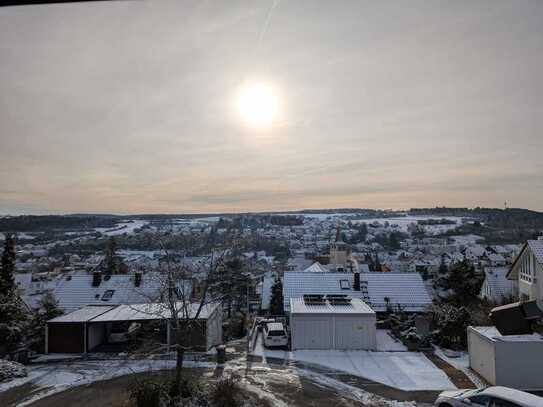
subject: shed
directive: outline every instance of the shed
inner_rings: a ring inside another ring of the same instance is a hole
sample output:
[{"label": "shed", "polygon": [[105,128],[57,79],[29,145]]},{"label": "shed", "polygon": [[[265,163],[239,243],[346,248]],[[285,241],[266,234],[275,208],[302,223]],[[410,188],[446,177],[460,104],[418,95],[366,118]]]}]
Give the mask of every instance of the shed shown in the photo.
[{"label": "shed", "polygon": [[301,298],[290,298],[290,321],[292,349],[341,349],[345,350],[354,349],[372,350],[376,349],[376,313],[362,300],[355,298],[336,296],[311,296],[307,295]]},{"label": "shed", "polygon": [[520,335],[501,335],[495,327],[468,327],[468,346],[470,367],[492,385],[510,387],[523,390],[543,390],[543,376],[541,372],[541,362],[543,358],[543,338],[540,334]]}]

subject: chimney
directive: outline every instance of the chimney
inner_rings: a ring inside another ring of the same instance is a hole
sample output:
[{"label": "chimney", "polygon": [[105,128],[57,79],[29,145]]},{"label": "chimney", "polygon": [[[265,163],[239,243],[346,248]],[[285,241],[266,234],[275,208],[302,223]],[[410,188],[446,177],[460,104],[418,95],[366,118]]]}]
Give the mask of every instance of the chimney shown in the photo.
[{"label": "chimney", "polygon": [[93,287],[97,287],[101,284],[102,278],[101,272],[93,272],[93,276],[92,285]]},{"label": "chimney", "polygon": [[359,272],[355,272],[354,275],[354,279],[353,288],[355,291],[359,291],[361,290],[360,283],[360,274]]},{"label": "chimney", "polygon": [[135,277],[134,282],[135,287],[139,287],[141,285],[142,279],[142,273],[135,273]]}]

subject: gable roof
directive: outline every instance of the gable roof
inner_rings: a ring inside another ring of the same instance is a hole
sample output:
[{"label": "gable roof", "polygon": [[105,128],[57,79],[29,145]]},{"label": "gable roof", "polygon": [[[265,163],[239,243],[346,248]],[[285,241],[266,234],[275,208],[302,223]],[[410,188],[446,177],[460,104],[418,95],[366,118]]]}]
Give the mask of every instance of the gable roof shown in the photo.
[{"label": "gable roof", "polygon": [[[141,284],[138,286],[135,285],[135,274],[115,275],[111,275],[107,281],[104,275],[102,277],[100,285],[95,288],[92,284],[94,275],[85,273],[83,274],[75,274],[66,277],[59,282],[54,291],[55,296],[59,304],[60,308],[66,311],[72,311],[87,305],[110,305],[143,303],[155,300],[157,300],[160,294],[162,283],[159,273],[147,273],[142,275]],[[187,297],[191,297],[192,285],[190,281],[186,281],[184,285],[183,291]],[[108,295],[104,297],[105,291],[109,291]]]},{"label": "gable roof", "polygon": [[[419,273],[382,273],[378,272],[360,273],[361,291],[353,290],[354,273],[308,272],[285,272],[283,282],[284,307],[286,311],[290,310],[290,298],[301,298],[305,294],[340,294],[363,300],[376,311],[386,311],[385,296],[389,299],[392,306],[400,305],[405,311],[414,312],[421,312],[432,302]],[[340,280],[348,280],[348,288],[341,288]]]},{"label": "gable roof", "polygon": [[515,280],[518,278],[518,274],[516,270],[516,265],[518,261],[522,256],[527,247],[530,249],[539,264],[543,265],[543,240],[529,240],[523,244],[520,250],[514,260],[506,277],[511,280]]}]

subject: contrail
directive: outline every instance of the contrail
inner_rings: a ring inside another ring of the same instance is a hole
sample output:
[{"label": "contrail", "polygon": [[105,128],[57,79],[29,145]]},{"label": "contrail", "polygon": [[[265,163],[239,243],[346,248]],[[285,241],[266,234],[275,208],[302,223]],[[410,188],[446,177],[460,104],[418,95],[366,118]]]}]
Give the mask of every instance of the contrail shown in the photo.
[{"label": "contrail", "polygon": [[278,4],[279,4],[280,0],[273,0],[273,2],[270,8],[264,25],[260,33],[257,46],[257,49],[260,50],[261,44],[268,29],[269,24],[273,13]]}]

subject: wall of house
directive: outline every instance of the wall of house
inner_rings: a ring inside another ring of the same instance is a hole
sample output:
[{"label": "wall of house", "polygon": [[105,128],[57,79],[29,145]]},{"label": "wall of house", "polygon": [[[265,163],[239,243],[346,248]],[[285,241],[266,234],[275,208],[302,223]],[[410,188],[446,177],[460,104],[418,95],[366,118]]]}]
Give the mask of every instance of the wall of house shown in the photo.
[{"label": "wall of house", "polygon": [[208,350],[213,347],[222,344],[222,311],[219,306],[213,313],[207,321],[207,348]]},{"label": "wall of house", "polygon": [[495,354],[494,342],[489,339],[470,327],[468,327],[468,347],[470,367],[492,385],[496,385]]},{"label": "wall of house", "polygon": [[496,381],[492,384],[527,390],[543,390],[543,377],[541,363],[543,360],[543,341],[504,341],[500,342],[496,342],[495,350],[496,354]]}]

